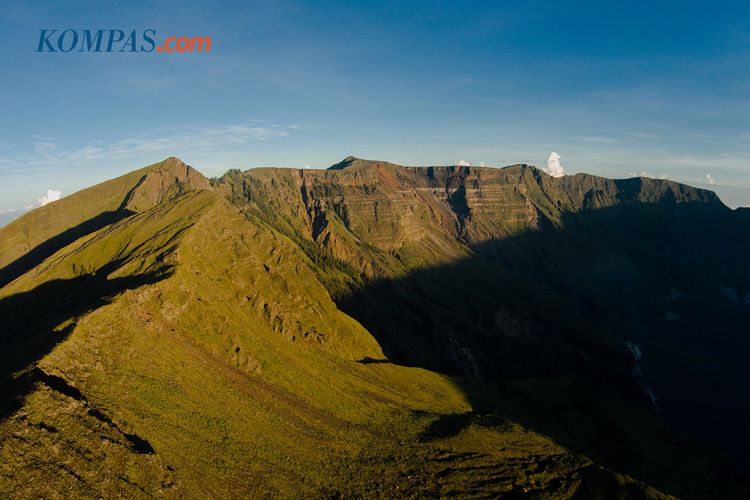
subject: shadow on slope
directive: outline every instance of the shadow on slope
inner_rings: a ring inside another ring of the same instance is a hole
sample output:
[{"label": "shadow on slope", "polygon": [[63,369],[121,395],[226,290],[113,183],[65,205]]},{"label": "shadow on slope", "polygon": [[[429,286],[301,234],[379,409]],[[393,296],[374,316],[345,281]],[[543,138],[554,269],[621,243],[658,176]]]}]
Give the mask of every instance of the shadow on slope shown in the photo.
[{"label": "shadow on slope", "polygon": [[82,237],[97,231],[135,213],[129,210],[122,208],[115,211],[104,212],[45,241],[0,270],[0,288],[6,285],[27,272],[61,249]]},{"label": "shadow on slope", "polygon": [[[731,452],[731,442],[742,441],[741,449],[750,445],[742,426],[727,427],[726,423],[750,420],[750,406],[744,405],[745,414],[736,419],[737,399],[750,403],[750,396],[739,387],[722,384],[722,380],[742,380],[745,374],[737,371],[750,348],[746,325],[750,312],[747,307],[719,330],[705,328],[711,311],[693,310],[703,321],[686,322],[681,330],[672,326],[673,290],[699,301],[721,300],[720,289],[726,286],[750,294],[750,281],[743,254],[748,245],[747,221],[737,213],[701,203],[676,203],[669,199],[657,204],[637,203],[565,214],[560,227],[542,222],[540,229],[474,245],[472,257],[445,266],[417,269],[398,279],[376,279],[336,299],[341,309],[359,321],[375,336],[390,361],[456,375],[475,410],[463,415],[440,415],[424,437],[458,434],[469,425],[493,425],[512,417],[569,448],[674,494],[690,496],[710,495],[712,487],[739,474],[725,461],[706,449],[694,459],[661,453],[672,445],[673,451],[690,448],[666,428],[650,443],[648,433],[660,425],[649,388],[655,391],[661,413],[670,423],[694,433]],[[713,478],[662,477],[643,463],[670,468],[669,460],[699,465],[708,455]],[[642,371],[634,344],[644,345],[643,355],[661,371]],[[671,397],[682,385],[696,388],[687,398]],[[747,457],[732,454],[738,464]],[[519,404],[508,406],[501,402],[514,401]]]},{"label": "shadow on slope", "polygon": [[38,378],[38,370],[33,370],[35,363],[66,338],[74,328],[78,317],[107,304],[117,295],[127,290],[155,283],[166,278],[173,272],[169,267],[142,274],[108,279],[108,275],[119,267],[121,263],[116,261],[102,268],[95,273],[68,279],[60,279],[46,282],[31,290],[0,299],[0,375],[0,419],[5,419],[17,409]]}]

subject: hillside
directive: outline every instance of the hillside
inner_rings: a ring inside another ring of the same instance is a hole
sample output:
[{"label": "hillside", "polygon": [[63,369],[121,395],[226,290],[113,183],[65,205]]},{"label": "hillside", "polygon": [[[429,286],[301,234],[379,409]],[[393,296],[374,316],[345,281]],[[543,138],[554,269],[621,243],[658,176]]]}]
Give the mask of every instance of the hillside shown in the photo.
[{"label": "hillside", "polygon": [[[667,359],[687,377],[720,376],[715,357],[728,359],[749,341],[736,326],[748,317],[742,300],[720,299],[732,288],[739,298],[750,292],[742,252],[747,240],[747,218],[725,208],[712,193],[664,181],[641,179],[615,181],[582,175],[555,180],[527,165],[501,169],[448,167],[411,168],[350,158],[326,171],[271,169],[231,172],[210,181],[174,157],[29,212],[0,231],[0,371],[3,399],[0,415],[0,485],[10,497],[179,496],[486,496],[531,494],[540,497],[745,497],[748,491],[737,468],[705,442],[717,436],[702,435],[669,413],[710,394],[710,382],[691,398],[677,392],[668,365],[664,375],[648,364]],[[689,316],[691,300],[703,300],[712,290],[727,312],[710,349],[705,348],[707,314],[690,320],[688,342],[675,348],[675,333],[663,327],[665,310]],[[690,370],[680,364],[699,354],[706,363]],[[641,344],[645,358],[638,360],[626,340]],[[653,407],[649,389],[656,392],[661,412]]]}]

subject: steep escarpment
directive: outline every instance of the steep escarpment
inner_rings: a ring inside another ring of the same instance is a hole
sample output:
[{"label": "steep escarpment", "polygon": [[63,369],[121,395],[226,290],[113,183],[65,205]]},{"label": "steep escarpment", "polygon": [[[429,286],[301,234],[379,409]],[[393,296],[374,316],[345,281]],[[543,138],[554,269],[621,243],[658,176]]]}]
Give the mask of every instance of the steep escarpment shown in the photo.
[{"label": "steep escarpment", "polygon": [[[678,424],[697,430],[697,420],[714,422],[710,427],[736,415],[737,408],[725,408],[719,416],[701,412],[701,419],[691,419],[682,385],[695,388],[694,398],[718,406],[717,393],[725,400],[742,399],[741,391],[727,391],[721,375],[708,385],[709,375],[726,369],[724,376],[736,378],[740,352],[746,352],[748,340],[739,317],[750,318],[743,298],[750,290],[750,276],[744,255],[749,238],[743,213],[727,209],[713,193],[669,181],[643,178],[616,180],[581,174],[554,179],[532,166],[520,165],[500,169],[469,167],[407,167],[350,157],[326,171],[258,169],[223,177],[214,185],[247,214],[252,214],[291,238],[317,263],[315,269],[340,306],[374,334],[390,359],[406,364],[490,380],[577,374],[604,391],[648,404],[654,395],[662,401],[656,404]],[[669,366],[688,366],[698,355],[704,370],[693,370],[688,385]],[[721,320],[699,320],[720,303],[731,309]],[[646,359],[636,368],[632,345],[640,345]],[[705,303],[703,310],[688,307],[684,301]],[[675,308],[693,311],[686,322]]]},{"label": "steep escarpment", "polygon": [[[611,180],[585,175],[555,179],[528,165],[503,168],[439,167],[405,168],[385,162],[371,162],[350,157],[326,171],[260,169],[225,176],[214,185],[237,206],[292,238],[317,264],[316,271],[342,305],[375,332],[384,331],[379,339],[391,356],[404,362],[491,378],[502,376],[535,376],[539,364],[554,373],[581,364],[580,353],[629,372],[633,360],[622,340],[647,308],[651,314],[664,307],[663,298],[668,289],[709,276],[717,289],[719,276],[731,280],[735,269],[722,270],[715,266],[696,278],[694,262],[716,252],[728,253],[727,260],[738,264],[740,245],[716,233],[714,221],[728,222],[734,215],[711,193],[671,182],[648,179]],[[555,357],[546,363],[506,362],[476,359],[510,351],[518,358],[519,349],[503,347],[505,342],[529,343],[530,359]]]},{"label": "steep escarpment", "polygon": [[[698,220],[682,206],[713,206],[709,195],[676,185],[641,185],[633,197],[626,186],[596,178],[552,180],[531,166],[502,169],[411,168],[350,158],[330,172],[266,169],[231,173],[211,181],[174,158],[55,202],[0,230],[7,281],[0,286],[0,486],[13,497],[58,496],[385,496],[510,495],[662,498],[666,495],[743,497],[746,492],[728,461],[696,439],[673,429],[654,411],[616,318],[630,318],[604,289],[614,270],[626,269],[634,290],[656,291],[647,307],[660,307],[656,285],[643,271],[661,266],[663,240],[648,232],[630,238],[648,243],[641,262],[607,221],[590,217],[611,208],[640,218],[639,205],[655,204],[664,220]],[[639,365],[646,377],[651,346],[640,340],[645,354]],[[584,201],[592,189],[601,189],[596,210]],[[718,216],[734,221],[718,204]]]}]

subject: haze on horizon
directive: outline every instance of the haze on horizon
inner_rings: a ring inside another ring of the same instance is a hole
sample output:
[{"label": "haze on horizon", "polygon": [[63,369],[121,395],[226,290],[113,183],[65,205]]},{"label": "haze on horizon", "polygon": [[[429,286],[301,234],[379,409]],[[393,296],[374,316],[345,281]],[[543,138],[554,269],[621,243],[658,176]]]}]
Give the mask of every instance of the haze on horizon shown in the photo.
[{"label": "haze on horizon", "polygon": [[[512,6],[479,3],[383,2],[250,2],[232,7],[205,2],[167,10],[159,1],[134,6],[107,2],[96,9],[79,9],[54,2],[10,2],[6,4],[0,26],[2,81],[0,88],[0,225],[47,198],[50,192],[64,195],[175,154],[207,175],[219,175],[228,169],[268,165],[327,167],[349,154],[407,165],[482,164],[500,166],[523,162],[543,167],[551,151],[559,154],[566,173],[586,172],[609,177],[649,176],[665,178],[715,190],[730,207],[750,205],[750,114],[748,4],[721,2],[706,10],[686,8],[684,2],[638,3],[527,2]],[[40,28],[155,29],[159,38],[171,35],[212,36],[212,52],[166,57],[150,54],[35,53]]]}]

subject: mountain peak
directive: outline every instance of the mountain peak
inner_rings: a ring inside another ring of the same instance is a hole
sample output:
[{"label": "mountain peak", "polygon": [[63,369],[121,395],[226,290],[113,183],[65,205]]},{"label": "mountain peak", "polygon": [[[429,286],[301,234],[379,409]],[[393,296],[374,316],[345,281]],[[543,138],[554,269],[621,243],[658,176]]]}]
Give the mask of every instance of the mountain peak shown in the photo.
[{"label": "mountain peak", "polygon": [[365,170],[387,168],[387,169],[398,168],[406,168],[402,165],[392,163],[387,161],[366,159],[356,157],[350,155],[340,162],[329,167],[328,170]]},{"label": "mountain peak", "polygon": [[179,158],[175,156],[171,156],[167,158],[161,163],[162,166],[175,165],[185,165],[185,163]]},{"label": "mountain peak", "polygon": [[340,162],[333,165],[328,168],[328,170],[342,170],[347,168],[353,165],[353,164],[361,162],[367,160],[362,160],[359,158],[350,155]]},{"label": "mountain peak", "polygon": [[123,206],[137,212],[143,211],[156,205],[167,199],[189,191],[204,189],[210,189],[210,182],[202,174],[176,157],[170,157],[152,166],[146,175],[140,179],[125,201]]}]

